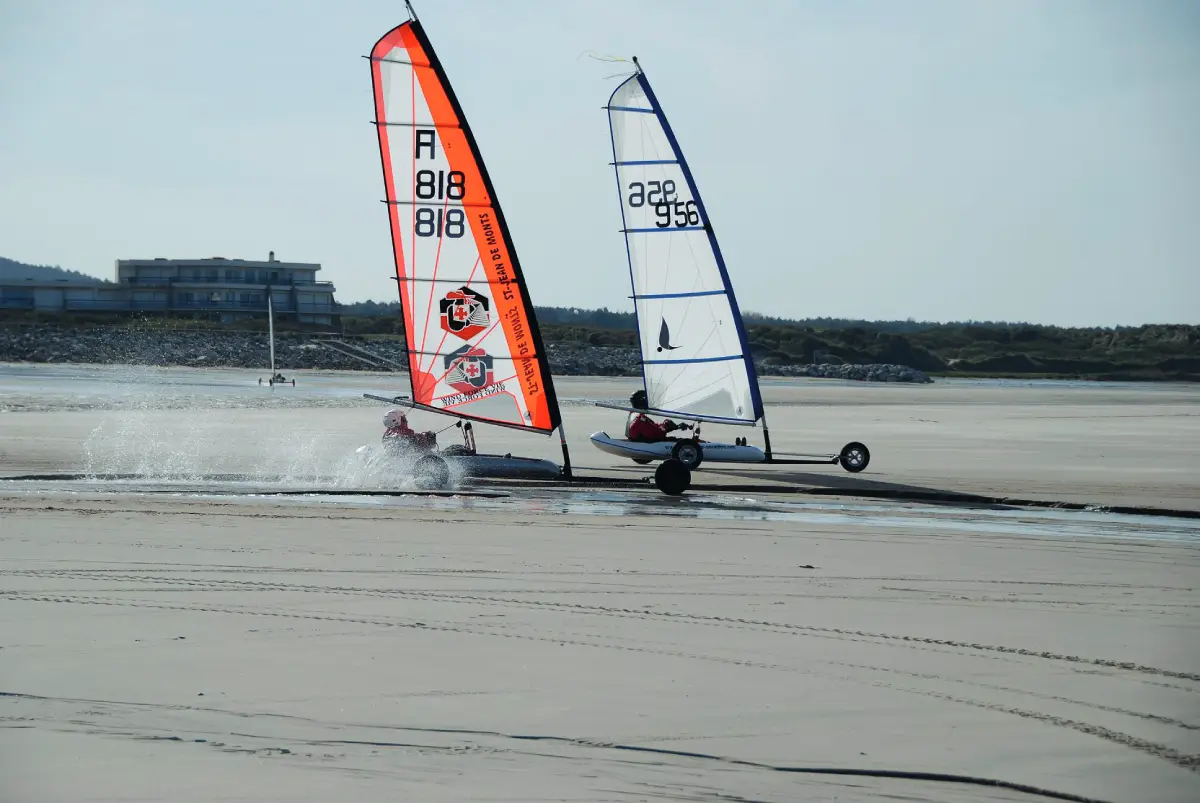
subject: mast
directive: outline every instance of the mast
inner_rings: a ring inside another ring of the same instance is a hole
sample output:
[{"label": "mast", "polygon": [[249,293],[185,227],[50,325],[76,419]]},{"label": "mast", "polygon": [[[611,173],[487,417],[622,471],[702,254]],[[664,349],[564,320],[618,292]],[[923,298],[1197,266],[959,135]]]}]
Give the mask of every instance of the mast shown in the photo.
[{"label": "mast", "polygon": [[268,320],[269,327],[270,365],[272,379],[274,379],[276,373],[275,360],[275,351],[273,319],[273,308],[271,295],[271,286],[267,285],[267,292]]}]

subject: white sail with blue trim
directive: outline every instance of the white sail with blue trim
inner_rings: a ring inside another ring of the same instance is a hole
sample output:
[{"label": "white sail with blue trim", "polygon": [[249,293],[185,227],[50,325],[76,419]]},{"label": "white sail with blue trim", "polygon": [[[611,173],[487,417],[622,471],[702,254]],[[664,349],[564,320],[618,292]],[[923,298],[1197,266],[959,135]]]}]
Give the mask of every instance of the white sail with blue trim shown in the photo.
[{"label": "white sail with blue trim", "polygon": [[607,106],[613,145],[613,161],[620,194],[622,217],[637,318],[648,408],[669,415],[752,426],[763,414],[757,378],[737,304],[716,239],[692,175],[670,127],[641,68],[614,91]]}]

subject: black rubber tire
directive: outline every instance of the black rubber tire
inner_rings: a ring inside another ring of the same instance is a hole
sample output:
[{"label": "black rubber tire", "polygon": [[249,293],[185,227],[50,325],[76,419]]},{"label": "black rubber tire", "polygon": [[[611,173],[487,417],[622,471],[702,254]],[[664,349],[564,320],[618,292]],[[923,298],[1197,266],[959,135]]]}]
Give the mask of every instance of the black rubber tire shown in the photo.
[{"label": "black rubber tire", "polygon": [[641,465],[646,465],[654,461],[652,458],[631,458],[634,463]]},{"label": "black rubber tire", "polygon": [[692,440],[681,440],[676,443],[672,450],[672,457],[684,465],[689,471],[694,470],[703,462],[703,450],[699,443]]},{"label": "black rubber tire", "polygon": [[870,461],[870,451],[865,445],[859,442],[850,442],[844,446],[839,455],[839,463],[847,472],[858,473],[865,469]]},{"label": "black rubber tire", "polygon": [[427,486],[432,489],[439,489],[447,486],[450,478],[450,473],[447,461],[436,455],[428,454],[421,457],[415,464],[413,470],[414,476],[420,485]]},{"label": "black rubber tire", "polygon": [[691,472],[683,463],[676,459],[671,458],[662,462],[655,471],[655,485],[664,494],[676,496],[683,494],[690,486]]}]

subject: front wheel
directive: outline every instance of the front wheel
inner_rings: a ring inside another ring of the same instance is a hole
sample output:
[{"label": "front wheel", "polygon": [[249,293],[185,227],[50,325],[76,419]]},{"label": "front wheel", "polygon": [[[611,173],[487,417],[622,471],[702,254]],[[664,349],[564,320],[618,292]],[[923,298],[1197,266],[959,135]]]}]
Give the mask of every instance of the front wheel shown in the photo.
[{"label": "front wheel", "polygon": [[701,463],[703,459],[703,451],[700,445],[694,441],[689,440],[677,442],[672,451],[673,458],[679,461],[686,468],[690,471],[696,469]]},{"label": "front wheel", "polygon": [[446,487],[450,478],[450,472],[446,461],[437,455],[427,454],[420,458],[415,464],[413,470],[418,486],[424,489],[438,489]]},{"label": "front wheel", "polygon": [[691,472],[683,463],[678,460],[671,458],[662,462],[656,470],[654,479],[656,487],[665,494],[677,496],[683,494],[690,485]]},{"label": "front wheel", "polygon": [[839,462],[846,471],[853,473],[858,473],[865,469],[870,461],[870,452],[864,444],[857,442],[852,442],[845,445],[839,455]]}]

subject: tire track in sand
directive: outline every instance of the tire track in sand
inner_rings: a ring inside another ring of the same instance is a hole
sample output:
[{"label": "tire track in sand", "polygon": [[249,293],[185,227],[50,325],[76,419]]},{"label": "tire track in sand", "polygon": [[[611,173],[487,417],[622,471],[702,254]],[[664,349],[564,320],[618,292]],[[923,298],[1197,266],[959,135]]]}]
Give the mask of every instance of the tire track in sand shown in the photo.
[{"label": "tire track in sand", "polygon": [[1190,681],[1200,682],[1200,674],[1159,668],[1128,661],[1086,657],[1000,645],[992,645],[954,640],[767,621],[736,617],[643,610],[639,609],[483,595],[401,589],[374,589],[350,586],[325,586],[256,581],[209,579],[202,580],[131,573],[126,574],[98,573],[81,570],[76,573],[63,572],[56,575],[103,581],[119,580],[142,583],[158,583],[217,588],[356,595],[435,600],[456,603],[507,605],[643,618],[655,618],[685,622],[720,623],[800,633],[809,633],[866,638],[898,643],[930,645],[1088,665]]},{"label": "tire track in sand", "polygon": [[[561,638],[513,633],[491,628],[481,630],[463,626],[434,625],[374,617],[358,617],[272,611],[205,605],[190,605],[111,600],[101,597],[43,595],[38,592],[0,592],[0,600],[92,605],[270,617],[288,619],[360,624],[489,636],[659,655],[808,675],[820,675],[814,671],[761,662],[627,645],[592,636],[586,640],[579,638]],[[972,707],[1011,715],[1074,731],[1135,750],[1195,772],[1200,771],[1200,756],[1183,754],[1169,747],[1103,727],[1052,715],[928,690],[900,687],[884,681],[835,676],[836,679],[942,700]]]}]

